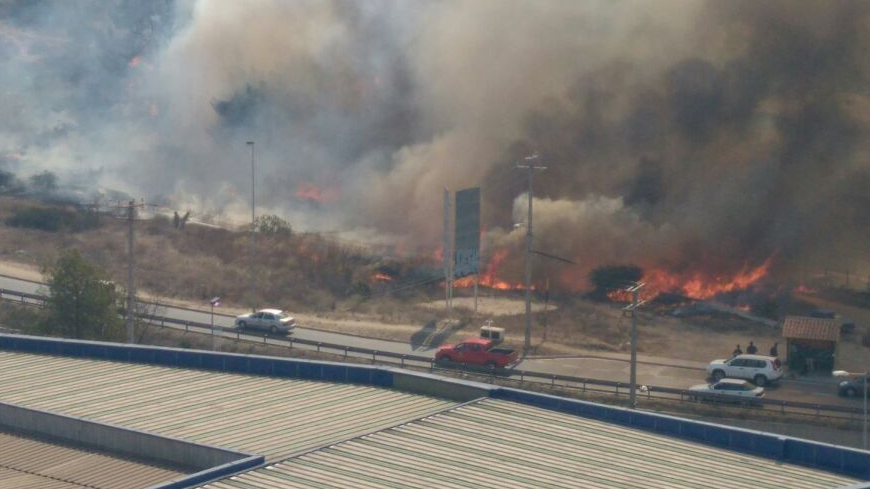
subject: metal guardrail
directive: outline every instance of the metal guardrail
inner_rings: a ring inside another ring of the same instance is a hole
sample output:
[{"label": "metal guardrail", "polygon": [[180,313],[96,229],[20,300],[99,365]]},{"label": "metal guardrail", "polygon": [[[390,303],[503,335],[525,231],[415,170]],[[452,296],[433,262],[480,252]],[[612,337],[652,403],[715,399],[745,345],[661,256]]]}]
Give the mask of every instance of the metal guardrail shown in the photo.
[{"label": "metal guardrail", "polygon": [[[236,341],[246,341],[292,348],[298,345],[305,345],[319,352],[370,359],[373,364],[378,362],[409,367],[413,366],[442,371],[459,372],[523,384],[527,382],[551,387],[620,396],[629,394],[629,384],[624,382],[528,371],[511,368],[497,369],[472,366],[450,362],[437,362],[431,357],[403,354],[304,339],[257,334],[215,326],[216,330],[235,333]],[[705,400],[726,402],[738,406],[782,413],[851,420],[860,419],[864,410],[853,407],[769,399],[754,399],[744,404],[736,404],[733,397],[715,394],[701,394],[683,389],[655,386],[643,386],[645,391],[639,393],[640,397],[665,401],[696,402]],[[211,333],[211,324],[156,315],[142,315],[153,324],[162,327],[170,325],[183,326],[185,332],[196,330],[201,333]],[[46,296],[31,294],[0,288],[0,300],[4,300],[45,307]],[[153,302],[145,303],[159,307],[173,307]]]}]

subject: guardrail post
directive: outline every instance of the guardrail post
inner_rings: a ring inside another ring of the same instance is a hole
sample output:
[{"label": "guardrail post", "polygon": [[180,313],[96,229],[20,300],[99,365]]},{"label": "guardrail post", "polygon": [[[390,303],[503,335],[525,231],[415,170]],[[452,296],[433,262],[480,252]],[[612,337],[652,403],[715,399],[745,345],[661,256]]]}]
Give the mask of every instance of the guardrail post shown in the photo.
[{"label": "guardrail post", "polygon": [[375,363],[376,359],[377,351],[373,351],[372,354],[372,363]]},{"label": "guardrail post", "polygon": [[347,359],[348,355],[348,348],[346,345],[344,348],[344,358]]},{"label": "guardrail post", "polygon": [[554,387],[555,385],[555,380],[556,376],[554,374],[551,379],[551,386]]},{"label": "guardrail post", "polygon": [[265,346],[267,343],[267,337],[264,333],[263,338],[263,345]]},{"label": "guardrail post", "polygon": [[520,384],[523,385],[524,381],[524,371],[520,371]]},{"label": "guardrail post", "polygon": [[401,358],[401,367],[405,368],[405,363],[406,355],[403,354]]},{"label": "guardrail post", "polygon": [[320,352],[322,343],[320,342],[319,341],[316,345],[316,350],[318,353]]}]

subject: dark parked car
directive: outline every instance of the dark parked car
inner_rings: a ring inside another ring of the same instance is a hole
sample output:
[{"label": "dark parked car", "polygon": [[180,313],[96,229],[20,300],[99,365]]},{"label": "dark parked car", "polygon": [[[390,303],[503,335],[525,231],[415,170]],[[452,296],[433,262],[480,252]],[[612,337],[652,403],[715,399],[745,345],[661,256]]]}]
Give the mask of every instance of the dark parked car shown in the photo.
[{"label": "dark parked car", "polygon": [[[859,377],[843,381],[838,384],[838,395],[849,397],[864,396],[864,378],[859,376]],[[870,378],[867,378],[868,382],[870,382]]]}]

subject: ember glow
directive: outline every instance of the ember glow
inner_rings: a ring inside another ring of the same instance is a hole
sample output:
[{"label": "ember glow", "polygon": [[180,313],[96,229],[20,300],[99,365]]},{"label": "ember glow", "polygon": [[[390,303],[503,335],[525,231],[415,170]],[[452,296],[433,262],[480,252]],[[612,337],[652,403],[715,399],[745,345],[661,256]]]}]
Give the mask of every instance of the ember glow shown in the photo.
[{"label": "ember glow", "polygon": [[311,183],[305,182],[298,185],[294,195],[298,199],[324,204],[333,202],[337,200],[339,196],[338,190],[334,188],[323,188]]}]

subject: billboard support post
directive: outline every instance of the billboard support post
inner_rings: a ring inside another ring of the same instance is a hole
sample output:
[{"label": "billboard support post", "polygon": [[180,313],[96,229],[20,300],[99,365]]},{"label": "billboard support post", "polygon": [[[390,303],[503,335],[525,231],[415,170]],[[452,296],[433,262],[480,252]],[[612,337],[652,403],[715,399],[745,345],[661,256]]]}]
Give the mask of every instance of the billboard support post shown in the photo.
[{"label": "billboard support post", "polygon": [[452,277],[458,278],[474,276],[474,312],[477,313],[478,305],[478,298],[480,243],[480,186],[457,191],[455,196],[456,200],[455,209],[454,258],[452,262],[455,268]]}]

